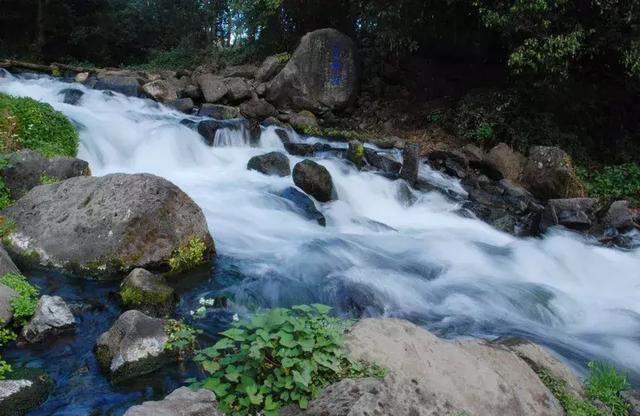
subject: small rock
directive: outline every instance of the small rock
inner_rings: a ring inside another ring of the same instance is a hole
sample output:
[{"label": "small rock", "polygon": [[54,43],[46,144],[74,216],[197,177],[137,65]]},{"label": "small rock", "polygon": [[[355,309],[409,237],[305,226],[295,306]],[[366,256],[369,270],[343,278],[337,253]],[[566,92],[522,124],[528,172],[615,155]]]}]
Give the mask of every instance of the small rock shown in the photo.
[{"label": "small rock", "polygon": [[251,97],[251,88],[245,79],[241,78],[225,78],[224,80],[227,86],[227,96],[231,101],[236,102],[240,102]]},{"label": "small rock", "polygon": [[603,217],[600,222],[604,228],[613,228],[620,231],[627,231],[635,227],[633,215],[629,207],[628,201],[615,201],[610,206]]},{"label": "small rock", "polygon": [[365,159],[368,164],[373,167],[385,173],[393,175],[398,175],[402,167],[401,163],[382,153],[369,148],[365,148]]},{"label": "small rock", "polygon": [[402,167],[400,173],[400,177],[406,181],[412,186],[416,184],[418,179],[420,158],[419,157],[419,148],[417,144],[407,144],[403,152],[403,162]]},{"label": "small rock", "polygon": [[309,128],[314,128],[319,126],[318,121],[316,117],[312,112],[307,110],[304,110],[297,113],[292,114],[289,118],[289,122],[293,128],[300,131],[304,131]]},{"label": "small rock", "polygon": [[195,105],[191,98],[181,98],[165,103],[170,107],[176,109],[176,110],[187,114],[191,113]]},{"label": "small rock", "polygon": [[457,177],[462,179],[466,178],[469,165],[469,163],[465,156],[461,152],[453,151],[455,152],[443,151],[434,151],[428,155],[427,159],[433,168],[441,171],[451,176]]},{"label": "small rock", "polygon": [[199,116],[208,117],[212,118],[216,120],[226,120],[238,118],[240,117],[240,111],[238,107],[235,107],[217,104],[209,104],[207,103],[202,105],[198,113]]},{"label": "small rock", "polygon": [[327,144],[317,143],[313,144],[301,143],[288,143],[283,141],[285,148],[289,154],[297,156],[308,157],[312,156],[319,152],[328,151],[334,150],[331,146]]},{"label": "small rock", "polygon": [[631,408],[628,416],[640,416],[640,390],[628,390],[621,393],[622,398],[629,404]]},{"label": "small rock", "polygon": [[187,387],[181,387],[170,394],[164,399],[160,401],[151,401],[132,407],[125,412],[124,416],[222,416],[218,409],[218,405],[214,393],[206,389],[202,389],[195,391]]},{"label": "small rock", "polygon": [[346,156],[347,160],[351,161],[353,163],[360,169],[364,164],[364,159],[365,151],[364,146],[361,142],[355,141],[350,141],[348,149]]},{"label": "small rock", "polygon": [[302,216],[310,220],[315,221],[322,226],[326,226],[326,219],[323,214],[319,211],[311,198],[304,193],[293,187],[289,187],[283,191],[275,194],[278,196],[290,202],[294,211],[298,213]]},{"label": "small rock", "polygon": [[169,339],[165,331],[166,320],[154,318],[148,316],[139,311],[131,310],[122,314],[110,329],[98,338],[95,348],[96,357],[100,366],[111,378],[115,383],[155,371],[171,360],[171,356],[165,346]]},{"label": "small rock", "polygon": [[568,199],[555,199],[549,200],[545,209],[541,226],[543,232],[550,227],[557,225],[561,225],[573,230],[586,231],[591,227],[595,219],[595,214],[598,209],[598,200],[593,198],[572,198]]},{"label": "small rock", "polygon": [[89,78],[90,77],[90,73],[88,72],[81,72],[77,74],[76,73],[75,79],[74,77],[75,82],[81,83],[85,83]]},{"label": "small rock", "polygon": [[187,97],[192,99],[195,100],[200,100],[202,97],[202,93],[199,87],[195,85],[190,84],[186,86],[185,86],[183,94]]},{"label": "small rock", "polygon": [[293,179],[295,184],[305,192],[321,202],[327,202],[334,199],[334,188],[331,176],[328,170],[323,166],[311,160],[307,159],[295,165],[293,172]]},{"label": "small rock", "polygon": [[74,88],[67,88],[60,91],[59,95],[63,95],[63,101],[65,104],[76,105],[79,103],[84,94],[84,92],[78,89]]},{"label": "small rock", "polygon": [[125,307],[129,309],[137,309],[151,316],[164,317],[171,313],[174,307],[175,294],[173,289],[167,285],[165,278],[159,275],[155,275],[145,269],[137,268],[132,271],[122,282],[120,288],[120,296]]},{"label": "small rock", "polygon": [[35,343],[43,341],[50,337],[57,336],[64,333],[73,332],[75,329],[75,319],[68,306],[61,297],[44,295],[39,300],[34,315],[26,326],[22,329],[22,337],[30,343]]},{"label": "small rock", "polygon": [[245,102],[240,105],[240,111],[245,117],[253,119],[262,120],[269,117],[275,116],[277,113],[277,109],[265,100],[254,97],[250,100]]},{"label": "small rock", "polygon": [[129,76],[107,75],[105,76],[99,75],[93,89],[113,91],[129,96],[137,97],[140,96],[141,90],[138,80],[134,77]]},{"label": "small rock", "polygon": [[168,82],[164,80],[156,80],[143,85],[142,88],[145,93],[156,101],[164,103],[168,102],[172,102],[178,99],[177,92],[173,85]]},{"label": "small rock", "polygon": [[284,153],[278,152],[271,152],[266,154],[253,157],[248,161],[247,169],[254,170],[269,176],[273,175],[283,177],[289,176],[291,173],[290,163],[288,158]]}]

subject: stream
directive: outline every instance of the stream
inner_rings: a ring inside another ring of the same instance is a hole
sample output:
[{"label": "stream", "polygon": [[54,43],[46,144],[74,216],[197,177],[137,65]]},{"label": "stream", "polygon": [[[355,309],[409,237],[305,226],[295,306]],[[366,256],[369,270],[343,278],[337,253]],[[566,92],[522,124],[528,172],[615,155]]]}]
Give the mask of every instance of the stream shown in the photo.
[{"label": "stream", "polygon": [[[251,147],[244,129],[219,130],[213,147],[207,146],[196,132],[180,122],[184,119],[199,120],[147,100],[105,93],[72,84],[85,93],[78,106],[64,104],[60,91],[72,85],[47,76],[0,77],[0,92],[42,100],[68,116],[79,127],[81,142],[78,157],[88,161],[94,175],[148,172],[167,178],[189,194],[203,210],[218,250],[216,263],[172,282],[181,296],[176,314],[204,331],[201,343],[206,344],[238,314],[242,317],[258,309],[307,303],[323,303],[333,306],[338,313],[348,317],[383,316],[405,318],[445,338],[523,336],[548,347],[581,373],[589,360],[606,360],[628,371],[634,381],[640,379],[640,249],[632,251],[601,247],[587,238],[556,229],[541,239],[521,239],[501,232],[480,221],[457,214],[461,205],[437,192],[407,192],[401,181],[394,181],[372,172],[361,172],[330,152],[313,158],[331,172],[339,200],[317,206],[326,219],[326,228],[308,219],[277,194],[293,185],[291,177],[269,177],[245,168],[250,157],[284,148],[274,127],[263,127],[259,147]],[[121,312],[112,293],[118,290],[118,282],[96,281],[39,270],[26,272],[42,293],[60,295],[70,304],[83,305],[76,314],[78,333],[35,348],[10,346],[3,356],[16,367],[43,367],[57,384],[48,401],[30,415],[121,415],[129,407],[144,400],[160,398],[198,372],[191,364],[170,366],[129,383],[112,387],[99,370],[91,349],[100,333],[106,331]],[[198,307],[198,298],[224,296],[231,300],[227,308],[210,310],[204,318],[193,321],[189,312]],[[465,193],[457,181],[422,166],[420,176],[460,194]],[[313,143],[322,139],[298,136],[290,132],[294,141]],[[290,155],[291,166],[304,159]],[[331,142],[336,147],[347,145]]]}]

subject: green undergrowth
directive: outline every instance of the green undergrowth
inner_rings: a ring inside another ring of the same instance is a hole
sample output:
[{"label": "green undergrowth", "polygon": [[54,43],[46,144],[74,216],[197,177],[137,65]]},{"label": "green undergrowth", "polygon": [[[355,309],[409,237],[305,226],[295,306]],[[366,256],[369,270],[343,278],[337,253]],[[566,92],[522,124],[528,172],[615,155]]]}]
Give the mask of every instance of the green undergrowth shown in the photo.
[{"label": "green undergrowth", "polygon": [[0,147],[1,153],[7,153],[22,149],[30,149],[38,151],[46,157],[65,156],[75,156],[78,149],[79,137],[76,128],[62,113],[56,111],[48,104],[40,102],[30,98],[14,97],[0,93],[0,111],[3,115],[0,127],[0,136],[2,140]]},{"label": "green undergrowth", "polygon": [[[593,362],[588,364],[589,372],[585,382],[585,398],[579,398],[569,392],[565,381],[555,377],[545,370],[539,370],[537,374],[558,400],[566,412],[566,416],[627,416],[629,412],[629,406],[619,394],[629,387],[626,376],[607,364]],[[592,403],[597,400],[608,408],[608,412],[597,407]]]},{"label": "green undergrowth", "polygon": [[181,358],[194,352],[198,347],[197,336],[202,332],[188,325],[182,321],[170,319],[167,322],[165,326],[165,333],[168,335],[169,339],[165,345],[165,350],[176,352]]},{"label": "green undergrowth", "polygon": [[578,169],[579,177],[586,186],[590,195],[596,197],[607,200],[616,200],[625,199],[636,205],[640,204],[640,164],[630,162],[621,165],[607,166],[595,170],[591,170],[584,168]]},{"label": "green undergrowth", "polygon": [[[13,318],[9,325],[0,329],[0,348],[17,338],[17,334],[33,315],[37,306],[39,294],[38,288],[29,283],[24,275],[10,273],[0,277],[0,283],[16,291],[18,295],[11,302],[11,309]],[[0,380],[4,379],[11,370],[11,366],[0,357]]]},{"label": "green undergrowth", "polygon": [[329,316],[330,307],[322,305],[302,305],[286,309],[273,309],[268,312],[255,315],[251,320],[234,322],[229,330],[221,333],[222,338],[214,345],[198,352],[195,359],[208,375],[204,380],[194,381],[194,387],[206,388],[214,392],[218,398],[221,408],[226,414],[244,416],[259,414],[270,416],[278,415],[280,407],[295,404],[306,410],[311,399],[318,396],[325,387],[342,379],[373,376],[381,378],[385,376],[385,370],[377,366],[350,360],[343,348],[343,333],[352,323]]},{"label": "green undergrowth", "polygon": [[169,264],[172,274],[183,273],[203,264],[206,260],[206,255],[207,247],[204,241],[199,238],[195,237],[180,246],[169,260]]},{"label": "green undergrowth", "polygon": [[363,131],[347,130],[336,128],[312,126],[305,126],[299,129],[301,133],[308,136],[323,137],[327,137],[342,141],[350,141],[352,140],[367,141],[378,136],[375,134]]},{"label": "green undergrowth", "polygon": [[198,63],[194,52],[186,48],[182,48],[178,47],[170,50],[153,52],[149,57],[147,62],[140,64],[130,65],[125,68],[135,70],[149,71],[170,70],[176,71],[182,69],[195,67],[194,66]]}]

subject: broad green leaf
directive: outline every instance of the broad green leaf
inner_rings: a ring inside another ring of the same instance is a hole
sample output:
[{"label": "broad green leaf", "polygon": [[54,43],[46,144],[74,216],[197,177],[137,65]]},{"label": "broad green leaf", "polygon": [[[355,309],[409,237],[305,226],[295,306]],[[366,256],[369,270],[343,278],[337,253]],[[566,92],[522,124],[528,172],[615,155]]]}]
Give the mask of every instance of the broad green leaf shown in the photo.
[{"label": "broad green leaf", "polygon": [[240,342],[245,340],[246,339],[246,335],[244,331],[240,329],[236,328],[232,328],[230,329],[225,331],[220,334],[224,336],[227,338]]}]

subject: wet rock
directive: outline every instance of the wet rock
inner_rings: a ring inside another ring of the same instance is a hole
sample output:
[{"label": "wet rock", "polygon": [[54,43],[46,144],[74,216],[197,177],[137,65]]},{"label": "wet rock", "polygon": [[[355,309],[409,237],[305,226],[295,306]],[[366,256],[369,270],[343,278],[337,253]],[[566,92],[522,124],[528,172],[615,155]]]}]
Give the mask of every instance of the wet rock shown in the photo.
[{"label": "wet rock", "polygon": [[266,154],[253,157],[248,161],[247,169],[257,171],[266,175],[285,177],[290,175],[291,173],[290,163],[288,158],[284,153],[278,152],[271,152]]},{"label": "wet rock", "polygon": [[545,209],[541,225],[541,229],[545,231],[550,227],[560,225],[574,230],[587,231],[593,224],[595,220],[595,215],[599,207],[597,199],[591,198],[571,198],[569,199],[557,199],[549,200]]},{"label": "wet rock", "polygon": [[226,78],[224,80],[227,86],[227,97],[235,103],[240,102],[246,99],[251,98],[251,87],[245,79],[241,78]]},{"label": "wet rock", "polygon": [[116,383],[155,371],[171,360],[171,354],[166,350],[165,346],[169,339],[165,331],[166,320],[154,318],[148,316],[139,311],[131,310],[122,314],[110,329],[99,337],[95,346],[95,352],[97,360],[102,370],[108,374],[113,382]]},{"label": "wet rock", "polygon": [[628,390],[622,392],[621,395],[623,398],[630,406],[629,416],[640,416],[640,390]]},{"label": "wet rock", "polygon": [[240,111],[238,107],[229,106],[217,104],[203,104],[198,112],[198,116],[208,117],[212,118],[216,120],[226,120],[238,118],[240,117]]},{"label": "wet rock", "polygon": [[53,383],[47,374],[40,370],[32,369],[14,369],[8,376],[7,380],[0,380],[0,415],[15,416],[25,415],[31,410],[36,408],[46,401],[53,388]]},{"label": "wet rock", "polygon": [[151,401],[132,407],[125,412],[124,416],[151,416],[155,415],[160,416],[222,416],[218,409],[218,405],[214,393],[206,389],[202,389],[195,391],[187,387],[181,387],[170,394],[161,401]]},{"label": "wet rock", "polygon": [[221,73],[222,76],[226,78],[243,78],[252,79],[256,77],[256,72],[258,71],[258,67],[250,64],[245,64],[247,65],[232,66],[225,68]]},{"label": "wet rock", "polygon": [[215,103],[221,100],[227,94],[228,90],[227,84],[223,78],[219,76],[215,76],[211,74],[204,74],[197,78],[197,81],[205,101],[208,103]]},{"label": "wet rock", "polygon": [[502,177],[510,180],[514,182],[518,182],[521,179],[526,158],[518,152],[514,151],[511,147],[504,143],[500,143],[491,149],[484,158],[484,161],[494,169],[500,173]]},{"label": "wet rock", "polygon": [[194,101],[190,98],[180,98],[166,103],[169,107],[173,108],[178,111],[188,114],[192,112],[195,106]]},{"label": "wet rock", "polygon": [[436,151],[431,153],[427,156],[427,160],[434,169],[441,171],[449,175],[463,179],[467,176],[467,171],[469,167],[469,163],[463,154],[455,152],[440,151]]},{"label": "wet rock", "polygon": [[[405,321],[365,319],[357,323],[345,336],[345,347],[351,359],[375,363],[386,369],[388,373],[382,381],[370,379],[350,381],[327,389],[318,399],[313,401],[304,416],[326,416],[375,414],[396,415],[457,415],[461,414],[515,416],[527,415],[536,416],[563,416],[564,412],[560,404],[529,366],[509,349],[479,341],[469,341],[457,343],[441,340],[423,329]],[[340,408],[336,403],[344,403]]]},{"label": "wet rock", "polygon": [[630,209],[628,201],[614,201],[609,207],[600,221],[601,227],[605,229],[612,228],[621,231],[627,231],[636,227],[633,216],[633,214]]},{"label": "wet rock", "polygon": [[191,99],[195,100],[199,100],[203,97],[201,91],[199,87],[195,85],[190,84],[186,86],[185,87],[183,93],[185,97],[191,98]]},{"label": "wet rock", "polygon": [[49,185],[36,187],[1,213],[16,222],[16,228],[7,238],[9,251],[19,256],[30,258],[46,267],[61,268],[86,274],[102,275],[127,272],[137,267],[166,270],[170,259],[178,248],[195,238],[204,242],[207,248],[203,254],[203,260],[209,260],[214,253],[214,245],[201,209],[179,188],[165,179],[149,174],[114,174],[101,177],[79,177]]},{"label": "wet rock", "polygon": [[75,319],[71,311],[68,306],[61,297],[44,295],[39,300],[34,315],[28,324],[22,329],[22,336],[28,343],[36,343],[44,341],[48,338],[75,331]]},{"label": "wet rock", "polygon": [[255,77],[260,82],[265,82],[269,81],[279,73],[283,69],[287,62],[288,54],[278,54],[266,58],[258,70]]},{"label": "wet rock", "polygon": [[478,162],[484,160],[484,151],[476,145],[472,144],[467,144],[460,149],[460,151],[465,158],[470,162]]},{"label": "wet rock", "polygon": [[278,196],[290,202],[292,210],[309,220],[315,221],[322,226],[326,226],[326,220],[324,216],[317,208],[314,202],[309,196],[293,187],[289,187],[283,191],[275,194]]},{"label": "wet rock", "polygon": [[240,105],[240,111],[244,116],[248,118],[260,120],[277,115],[278,112],[276,108],[267,101],[256,97],[254,97],[250,100],[245,102]]},{"label": "wet rock", "polygon": [[174,309],[175,294],[173,289],[167,285],[166,279],[160,275],[156,275],[142,268],[137,268],[132,271],[124,280],[121,284],[119,294],[124,306],[128,309],[134,309],[139,310],[148,315],[156,317],[167,317]]},{"label": "wet rock", "polygon": [[321,202],[327,202],[334,199],[334,189],[331,175],[325,167],[311,160],[307,159],[295,165],[293,172],[293,179],[295,184],[305,192]]},{"label": "wet rock", "polygon": [[198,133],[200,134],[207,145],[212,146],[214,145],[217,131],[224,128],[233,129],[240,129],[242,125],[238,124],[234,124],[230,122],[215,120],[205,120],[198,123],[197,128]]},{"label": "wet rock", "polygon": [[4,181],[13,199],[19,199],[30,190],[35,187],[50,179],[61,180],[90,174],[88,163],[79,159],[67,157],[61,157],[50,160],[47,159],[37,152],[32,150],[22,150],[7,155],[7,164],[0,169],[0,176]]},{"label": "wet rock", "polygon": [[413,186],[417,183],[419,171],[420,156],[419,155],[419,148],[417,144],[407,144],[403,152],[403,162],[402,167],[400,173],[400,178],[404,179],[409,185]]},{"label": "wet rock", "polygon": [[346,154],[346,158],[359,168],[359,169],[363,167],[365,160],[364,155],[365,157],[365,149],[363,144],[357,141],[350,141],[349,144],[348,150]]},{"label": "wet rock", "polygon": [[84,92],[78,89],[74,88],[67,88],[60,91],[59,95],[63,95],[63,101],[65,104],[76,105],[79,103],[84,94]]},{"label": "wet rock", "polygon": [[141,94],[141,90],[139,82],[135,77],[129,76],[107,75],[103,75],[99,74],[96,82],[93,88],[100,90],[107,90],[123,94],[128,96],[139,97]]},{"label": "wet rock", "polygon": [[343,108],[352,102],[356,97],[358,88],[358,78],[356,62],[356,49],[352,40],[348,37],[334,29],[322,29],[307,34],[303,37],[288,63],[268,85],[267,98],[270,102],[281,108],[286,107],[315,111],[325,109],[334,109]]},{"label": "wet rock", "polygon": [[312,112],[304,110],[297,113],[291,114],[288,121],[294,129],[304,132],[311,128],[314,128],[319,126],[316,116]]},{"label": "wet rock", "polygon": [[163,80],[156,80],[151,82],[150,82],[143,85],[142,88],[145,94],[146,94],[155,100],[162,103],[171,102],[177,100],[178,96],[176,88],[172,84],[167,81]]},{"label": "wet rock", "polygon": [[81,72],[77,74],[76,75],[74,79],[75,82],[84,84],[89,78],[90,77],[90,73],[88,72]]},{"label": "wet rock", "polygon": [[399,175],[402,165],[402,164],[381,152],[365,147],[364,153],[366,162],[371,166],[385,173],[392,175]]},{"label": "wet rock", "polygon": [[522,184],[528,189],[537,197],[543,199],[554,199],[580,197],[584,194],[583,187],[576,175],[573,164],[569,156],[562,150],[556,147],[535,146],[531,150],[525,165]]},{"label": "wet rock", "polygon": [[314,156],[316,153],[334,150],[330,145],[321,143],[308,144],[306,143],[286,143],[285,141],[284,145],[287,152],[292,155],[304,157],[310,156]]},{"label": "wet rock", "polygon": [[0,283],[0,328],[5,326],[12,320],[13,316],[13,310],[11,302],[18,294],[15,290],[4,285]]}]

